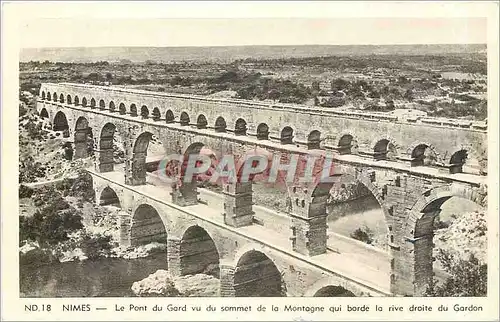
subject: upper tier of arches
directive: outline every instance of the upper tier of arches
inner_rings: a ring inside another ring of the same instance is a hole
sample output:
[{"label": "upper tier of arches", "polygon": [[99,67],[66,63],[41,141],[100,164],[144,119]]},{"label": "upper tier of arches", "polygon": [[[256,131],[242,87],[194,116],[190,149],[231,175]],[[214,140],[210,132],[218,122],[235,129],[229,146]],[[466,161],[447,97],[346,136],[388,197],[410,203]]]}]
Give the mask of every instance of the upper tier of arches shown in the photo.
[{"label": "upper tier of arches", "polygon": [[386,136],[375,137],[371,144],[358,145],[360,139],[354,131],[335,133],[326,133],[317,128],[311,128],[309,132],[298,135],[297,131],[292,124],[285,124],[280,128],[271,130],[271,126],[264,122],[254,124],[243,117],[233,116],[228,116],[229,120],[222,116],[218,116],[212,119],[209,115],[202,113],[192,115],[186,111],[175,113],[170,109],[160,106],[150,106],[143,104],[114,100],[108,100],[98,97],[72,95],[64,93],[50,92],[41,90],[41,99],[56,102],[93,109],[98,109],[142,119],[150,119],[156,122],[175,123],[181,126],[190,126],[199,129],[211,130],[215,132],[228,132],[238,136],[249,136],[254,137],[258,140],[268,140],[287,145],[303,146],[310,150],[323,149],[337,150],[340,154],[354,154],[369,157],[375,160],[398,160],[409,161],[412,166],[435,166],[448,168],[451,173],[463,172],[463,167],[467,162],[470,152],[467,148],[458,147],[453,151],[440,154],[433,145],[427,142],[417,141],[407,147],[400,146],[393,138]]}]

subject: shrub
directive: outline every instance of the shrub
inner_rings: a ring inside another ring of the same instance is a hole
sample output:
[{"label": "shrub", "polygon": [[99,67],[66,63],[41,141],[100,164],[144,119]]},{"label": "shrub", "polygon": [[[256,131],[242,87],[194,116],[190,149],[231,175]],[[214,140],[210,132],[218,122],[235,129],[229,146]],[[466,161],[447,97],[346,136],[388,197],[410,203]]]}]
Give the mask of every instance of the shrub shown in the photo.
[{"label": "shrub", "polygon": [[364,242],[368,244],[371,244],[373,241],[372,233],[370,229],[366,227],[362,228],[358,228],[352,233],[350,234],[351,238]]},{"label": "shrub", "polygon": [[19,252],[19,264],[24,266],[25,265],[36,265],[52,263],[52,262],[57,261],[57,259],[50,250],[38,248],[35,248],[25,253]]},{"label": "shrub", "polygon": [[27,240],[36,241],[41,245],[54,245],[69,239],[68,235],[78,230],[83,228],[82,217],[79,212],[72,208],[59,196],[49,202],[46,207],[36,212],[33,216],[29,217],[21,216],[19,223],[20,234],[19,235],[20,241]]},{"label": "shrub", "polygon": [[437,257],[441,262],[446,272],[450,275],[444,283],[440,284],[434,279],[431,284],[425,292],[425,296],[435,296],[439,297],[450,296],[465,296],[472,297],[487,296],[487,264],[480,262],[472,253],[467,260],[460,258],[447,251],[440,249]]},{"label": "shrub", "polygon": [[95,259],[101,256],[109,254],[111,247],[111,236],[105,236],[101,234],[91,235],[87,233],[83,235],[81,243],[81,247],[86,256],[90,259]]},{"label": "shrub", "polygon": [[25,185],[20,184],[22,185],[19,186],[19,198],[28,198],[32,196],[34,192],[35,191],[31,188]]},{"label": "shrub", "polygon": [[85,201],[92,202],[95,200],[95,192],[93,188],[93,184],[92,177],[90,174],[83,170],[78,172],[78,176],[75,180],[69,192],[70,196],[78,197]]}]

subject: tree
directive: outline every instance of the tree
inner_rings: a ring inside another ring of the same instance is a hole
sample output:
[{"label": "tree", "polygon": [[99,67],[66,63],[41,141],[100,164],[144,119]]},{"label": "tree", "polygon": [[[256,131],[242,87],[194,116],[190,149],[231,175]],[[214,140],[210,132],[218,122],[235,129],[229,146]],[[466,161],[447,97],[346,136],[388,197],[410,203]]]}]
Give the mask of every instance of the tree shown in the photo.
[{"label": "tree", "polygon": [[444,283],[440,284],[434,280],[426,291],[426,296],[436,296],[440,297],[447,296],[459,296],[478,297],[487,295],[487,264],[480,262],[478,258],[471,254],[467,260],[454,255],[449,251],[440,249],[437,257],[441,262],[446,272],[450,274],[450,276]]},{"label": "tree", "polygon": [[81,243],[81,247],[86,256],[90,259],[95,259],[103,255],[108,255],[110,250],[111,250],[111,246],[110,242],[111,240],[111,236],[107,236],[100,234],[95,235],[91,235],[86,232],[83,236]]}]

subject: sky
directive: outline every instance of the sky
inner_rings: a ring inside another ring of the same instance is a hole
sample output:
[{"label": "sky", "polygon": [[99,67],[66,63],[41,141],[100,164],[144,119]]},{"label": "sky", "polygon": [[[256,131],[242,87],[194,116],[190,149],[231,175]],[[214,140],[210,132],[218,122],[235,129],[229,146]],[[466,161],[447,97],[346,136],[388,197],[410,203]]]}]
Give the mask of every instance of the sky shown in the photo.
[{"label": "sky", "polygon": [[352,44],[450,44],[487,43],[487,20],[484,14],[485,10],[466,2],[452,3],[383,3],[355,1],[351,3],[325,2],[273,2],[265,3],[243,2],[239,3],[225,2],[190,2],[184,3],[146,2],[94,3],[90,2],[68,3],[26,3],[16,6],[19,30],[19,48],[60,47],[133,46],[213,46],[248,45],[292,45],[315,44],[333,45]]}]

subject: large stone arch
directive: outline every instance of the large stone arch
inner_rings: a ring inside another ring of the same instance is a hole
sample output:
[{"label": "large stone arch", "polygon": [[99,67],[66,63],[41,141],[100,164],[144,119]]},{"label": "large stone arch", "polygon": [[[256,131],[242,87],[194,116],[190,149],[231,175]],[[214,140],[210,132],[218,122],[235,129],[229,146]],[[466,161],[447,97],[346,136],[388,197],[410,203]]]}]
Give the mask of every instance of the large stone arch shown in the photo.
[{"label": "large stone arch", "polygon": [[402,232],[406,242],[403,249],[404,253],[398,255],[393,265],[394,274],[391,280],[391,288],[400,294],[422,295],[426,290],[432,280],[433,274],[433,251],[434,221],[441,211],[441,207],[445,201],[453,197],[457,197],[469,200],[475,203],[480,207],[486,208],[486,199],[487,191],[486,186],[474,187],[456,184],[447,184],[424,191],[422,195],[408,212],[407,219]]},{"label": "large stone arch", "polygon": [[[305,290],[303,297],[322,297],[327,296],[318,294],[319,292],[324,291],[331,287],[340,287],[353,295],[349,295],[359,297],[366,296],[370,293],[368,291],[363,289],[351,282],[345,279],[334,276],[329,276],[331,277],[326,277],[319,280]],[[340,296],[338,295],[332,295],[335,296]]]},{"label": "large stone arch", "polygon": [[[367,171],[360,170],[350,167],[337,167],[329,178],[317,178],[310,183],[290,185],[288,189],[289,199],[287,203],[287,212],[291,213],[292,225],[292,249],[302,254],[313,256],[325,253],[327,248],[328,230],[327,217],[333,213],[327,213],[327,203],[331,196],[330,192],[335,186],[342,190],[345,184],[361,185],[366,188],[367,196],[372,196],[377,202],[383,213],[385,238],[387,237],[390,230],[391,217],[383,199],[380,190],[373,182],[373,174]],[[328,220],[337,220],[332,218]]]},{"label": "large stone arch", "polygon": [[113,147],[114,141],[114,135],[116,130],[116,126],[112,123],[106,123],[102,128],[100,132],[99,141],[99,146],[98,169],[101,172],[109,172],[114,171],[114,151]]},{"label": "large stone arch", "polygon": [[86,118],[82,116],[78,118],[75,124],[75,132],[74,137],[75,153],[74,155],[75,159],[84,158],[89,157],[89,150],[92,151],[92,149],[89,149],[89,142],[92,138],[92,131]]},{"label": "large stone arch", "polygon": [[63,131],[63,136],[65,137],[69,137],[69,124],[66,116],[64,112],[60,111],[58,111],[54,116],[52,129],[55,131]]},{"label": "large stone arch", "polygon": [[146,183],[146,164],[147,150],[151,139],[153,134],[147,131],[140,134],[135,141],[134,144],[132,154],[133,152],[131,163],[130,175],[126,176],[127,180],[127,184],[134,185],[142,185]]},{"label": "large stone arch", "polygon": [[234,294],[237,297],[281,297],[286,296],[286,286],[283,280],[282,274],[273,261],[263,252],[259,250],[252,249],[247,251],[237,258],[234,270],[233,284]]},{"label": "large stone arch", "polygon": [[118,208],[122,208],[122,201],[121,201],[119,196],[114,189],[107,185],[97,194],[96,193],[97,197],[96,199],[99,205],[102,206],[110,205]]},{"label": "large stone arch", "polygon": [[197,190],[198,182],[198,176],[190,174],[191,175],[186,174],[186,169],[188,168],[190,160],[195,163],[197,156],[201,153],[205,146],[205,144],[197,141],[188,145],[183,151],[183,161],[181,167],[180,177],[179,178],[181,182],[178,190],[178,194],[173,200],[174,203],[185,206],[197,204],[198,200],[198,194]]},{"label": "large stone arch", "polygon": [[180,275],[204,273],[219,278],[219,252],[213,239],[207,231],[206,229],[199,225],[192,225],[185,230],[179,244],[179,271]]},{"label": "large stone arch", "polygon": [[132,246],[137,246],[147,244],[154,242],[163,243],[167,243],[167,230],[165,224],[162,219],[159,212],[152,206],[148,204],[140,204],[134,211],[130,228],[130,242]]}]

